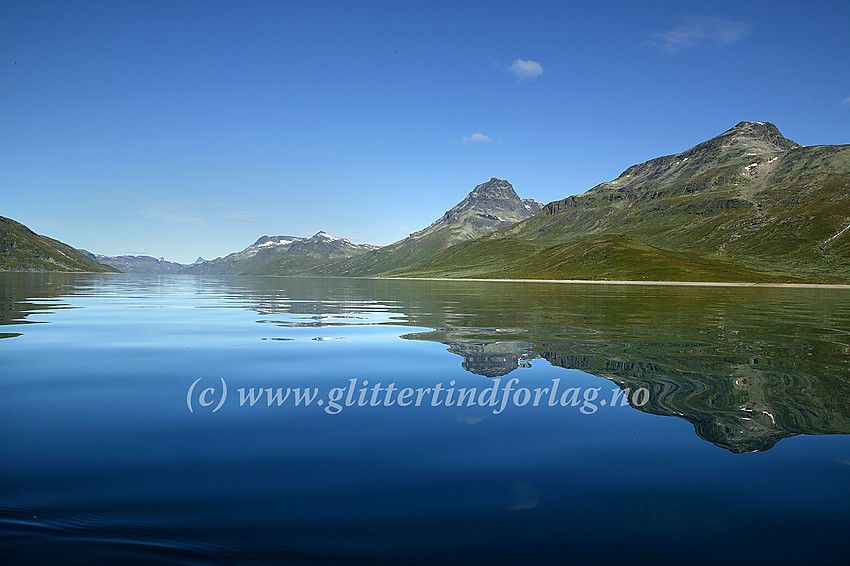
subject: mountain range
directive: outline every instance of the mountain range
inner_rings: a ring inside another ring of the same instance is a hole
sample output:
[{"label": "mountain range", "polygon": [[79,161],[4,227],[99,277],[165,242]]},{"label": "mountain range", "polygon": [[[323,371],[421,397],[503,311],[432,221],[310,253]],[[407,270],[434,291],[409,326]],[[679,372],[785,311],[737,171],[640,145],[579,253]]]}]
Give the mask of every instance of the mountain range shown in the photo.
[{"label": "mountain range", "polygon": [[[385,247],[359,244],[321,232],[309,238],[290,236],[264,236],[243,250],[212,260],[183,265],[144,256],[86,256],[123,271],[272,275],[648,280],[771,282],[850,282],[850,145],[805,147],[784,137],[772,123],[744,122],[681,153],[657,158],[627,168],[620,176],[585,192],[543,205],[531,199],[521,199],[507,181],[494,178],[475,187],[464,199],[429,226]],[[4,252],[3,269],[59,269],[64,265],[62,256],[41,251],[41,264]],[[3,243],[12,236],[4,220]]]},{"label": "mountain range", "polygon": [[128,273],[178,273],[187,265],[179,263],[167,261],[163,257],[157,258],[144,255],[136,255],[106,256],[92,253],[82,249],[80,251],[98,263],[110,266],[121,272]]},{"label": "mountain range", "polygon": [[399,241],[361,256],[343,261],[338,261],[317,267],[313,274],[324,275],[362,276],[389,275],[407,270],[428,260],[436,254],[459,243],[473,240],[531,217],[542,208],[542,204],[532,199],[521,199],[508,181],[493,178],[487,182],[476,186],[464,199],[429,226]]},{"label": "mountain range", "polygon": [[804,147],[785,138],[773,124],[762,122],[742,122],[722,134],[681,153],[654,159],[627,169],[616,179],[596,186],[585,193],[549,203],[534,217],[473,241],[460,243],[412,267],[399,275],[444,277],[714,281],[768,282],[775,281],[850,282],[850,145]]},{"label": "mountain range", "polygon": [[376,250],[377,246],[366,244],[354,244],[347,239],[331,235],[321,231],[311,237],[307,238],[291,236],[263,236],[242,251],[230,254],[226,257],[192,264],[183,268],[182,273],[213,274],[248,274],[259,275],[282,274],[299,274],[306,273],[317,267],[339,259],[355,257]]}]

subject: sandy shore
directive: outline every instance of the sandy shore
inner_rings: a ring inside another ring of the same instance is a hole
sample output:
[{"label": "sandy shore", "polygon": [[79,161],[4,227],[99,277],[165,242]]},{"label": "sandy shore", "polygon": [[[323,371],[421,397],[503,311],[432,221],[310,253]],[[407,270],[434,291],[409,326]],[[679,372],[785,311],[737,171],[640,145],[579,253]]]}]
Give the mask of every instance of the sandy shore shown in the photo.
[{"label": "sandy shore", "polygon": [[840,284],[777,283],[756,283],[722,282],[676,281],[640,281],[618,280],[572,280],[530,279],[484,279],[462,278],[440,278],[388,277],[368,277],[365,279],[374,279],[422,281],[449,281],[472,282],[498,282],[531,283],[583,284],[628,285],[692,286],[723,287],[745,287],[794,288],[829,289],[850,289],[850,285]]}]

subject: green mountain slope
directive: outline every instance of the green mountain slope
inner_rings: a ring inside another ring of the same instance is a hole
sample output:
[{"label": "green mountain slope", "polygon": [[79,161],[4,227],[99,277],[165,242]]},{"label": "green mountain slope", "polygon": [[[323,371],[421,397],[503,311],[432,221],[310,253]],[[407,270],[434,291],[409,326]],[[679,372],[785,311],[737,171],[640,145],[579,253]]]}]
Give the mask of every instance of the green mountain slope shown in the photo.
[{"label": "green mountain slope", "polygon": [[51,238],[37,234],[22,224],[8,218],[0,216],[0,271],[56,271],[119,272],[115,268],[100,264],[73,247]]},{"label": "green mountain slope", "polygon": [[597,186],[585,193],[548,204],[534,217],[480,239],[456,245],[407,271],[404,275],[511,278],[762,281],[850,282],[850,165],[850,145],[803,147],[783,137],[772,123],[743,122],[728,131],[683,153],[654,159],[626,170],[618,179]]}]

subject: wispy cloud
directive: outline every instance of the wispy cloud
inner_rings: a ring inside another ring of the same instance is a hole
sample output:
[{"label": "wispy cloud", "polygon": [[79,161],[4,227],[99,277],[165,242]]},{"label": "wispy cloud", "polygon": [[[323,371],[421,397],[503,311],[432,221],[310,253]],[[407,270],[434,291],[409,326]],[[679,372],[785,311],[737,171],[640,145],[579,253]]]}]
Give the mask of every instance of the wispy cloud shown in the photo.
[{"label": "wispy cloud", "polygon": [[841,103],[841,104],[846,106],[850,106],[850,97],[846,97]]},{"label": "wispy cloud", "polygon": [[199,218],[181,213],[170,203],[162,202],[152,204],[148,207],[138,211],[138,214],[143,217],[159,220],[174,224],[192,224],[202,222]]},{"label": "wispy cloud", "polygon": [[543,74],[543,68],[541,64],[536,61],[517,58],[512,64],[508,66],[507,70],[519,80],[532,80],[537,78]]},{"label": "wispy cloud", "polygon": [[477,132],[470,135],[464,135],[460,140],[460,142],[465,144],[472,143],[493,143],[494,140],[482,133]]},{"label": "wispy cloud", "polygon": [[250,210],[246,209],[240,209],[238,210],[231,210],[229,215],[224,217],[225,220],[234,222],[252,224],[259,224],[259,222],[251,219],[251,218],[256,216],[254,212]]},{"label": "wispy cloud", "polygon": [[710,17],[691,17],[681,25],[668,31],[653,33],[643,42],[641,46],[657,49],[669,53],[677,53],[689,49],[704,46],[722,46],[732,44],[742,39],[746,34],[750,26],[746,23]]}]

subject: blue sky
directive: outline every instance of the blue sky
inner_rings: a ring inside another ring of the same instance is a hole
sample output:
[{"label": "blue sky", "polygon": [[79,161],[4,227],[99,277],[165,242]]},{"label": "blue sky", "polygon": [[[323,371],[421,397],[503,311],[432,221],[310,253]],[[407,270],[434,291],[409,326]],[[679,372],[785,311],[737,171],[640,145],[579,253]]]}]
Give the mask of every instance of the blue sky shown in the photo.
[{"label": "blue sky", "polygon": [[264,234],[311,235],[320,230],[361,242],[387,244],[431,223],[478,184],[496,176],[510,181],[521,196],[547,202],[582,192],[641,161],[686,149],[744,120],[772,121],[788,137],[805,145],[850,143],[850,4],[846,2],[445,2],[1,2],[0,14],[0,213],[74,246],[109,255],[148,254],[185,262],[240,250]]}]

